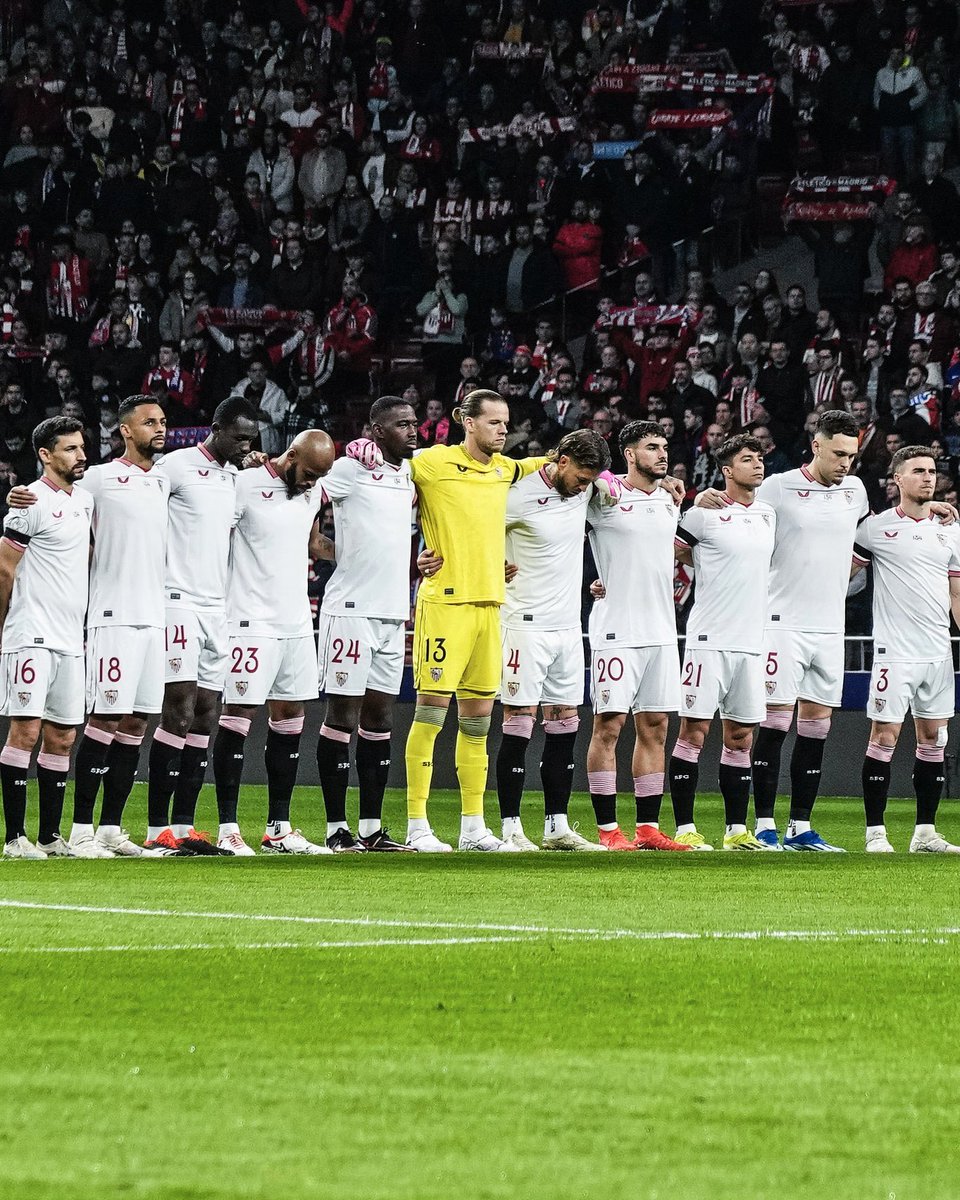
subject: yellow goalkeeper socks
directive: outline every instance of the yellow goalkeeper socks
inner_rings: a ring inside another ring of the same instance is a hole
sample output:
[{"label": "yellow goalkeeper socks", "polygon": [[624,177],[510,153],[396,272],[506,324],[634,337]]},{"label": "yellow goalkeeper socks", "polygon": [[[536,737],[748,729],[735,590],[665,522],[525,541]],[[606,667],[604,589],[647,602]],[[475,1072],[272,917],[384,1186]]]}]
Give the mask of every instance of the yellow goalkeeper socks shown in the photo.
[{"label": "yellow goalkeeper socks", "polygon": [[410,727],[405,749],[408,819],[426,820],[427,806],[432,778],[434,745],[445,715],[445,709],[438,708],[434,711],[440,716],[440,725],[435,718],[426,722],[415,718]]},{"label": "yellow goalkeeper socks", "polygon": [[488,760],[486,736],[478,737],[468,735],[461,730],[458,734],[456,744],[455,763],[461,794],[462,815],[482,817],[484,809],[484,794],[487,780]]}]

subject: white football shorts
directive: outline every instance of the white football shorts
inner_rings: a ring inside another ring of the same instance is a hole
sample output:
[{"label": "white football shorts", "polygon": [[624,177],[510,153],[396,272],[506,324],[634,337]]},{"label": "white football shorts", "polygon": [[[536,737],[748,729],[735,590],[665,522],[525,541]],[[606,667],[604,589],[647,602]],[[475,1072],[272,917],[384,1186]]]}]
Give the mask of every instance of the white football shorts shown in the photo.
[{"label": "white football shorts", "polygon": [[747,725],[760,723],[767,714],[762,655],[739,652],[688,648],[685,654],[680,679],[681,702],[680,715],[700,720],[712,720],[718,709],[722,718]]},{"label": "white football shorts", "polygon": [[138,713],[158,713],[162,711],[164,680],[164,630],[154,627],[116,625],[95,627],[89,630],[86,655],[87,705],[88,712],[108,718]]},{"label": "white football shorts", "polygon": [[663,646],[613,648],[608,650],[593,650],[591,656],[591,696],[595,713],[677,712],[679,704],[678,654],[675,644]]},{"label": "white football shorts", "polygon": [[228,666],[223,698],[225,704],[258,708],[268,700],[287,701],[303,701],[316,699],[318,695],[316,664],[316,651],[312,634],[299,637],[281,639],[252,634],[230,636]]},{"label": "white football shorts", "polygon": [[221,693],[225,682],[228,660],[229,632],[225,611],[167,608],[165,616],[165,683],[194,682],[201,688]]},{"label": "white football shorts", "polygon": [[317,660],[320,691],[329,695],[360,696],[371,690],[397,696],[401,690],[405,651],[405,622],[399,621],[320,613]]},{"label": "white football shorts", "polygon": [[912,662],[882,662],[875,657],[872,670],[866,714],[874,721],[901,724],[909,710],[914,717],[935,720],[952,718],[955,710],[955,678],[952,660]]},{"label": "white football shorts", "polygon": [[560,630],[539,630],[531,628],[501,628],[502,662],[501,701],[508,706],[527,707],[542,704],[577,708],[583,701],[584,685],[584,657],[582,632],[579,627]]},{"label": "white football shorts", "polygon": [[766,702],[772,705],[792,705],[799,699],[834,708],[841,707],[844,678],[844,640],[842,634],[798,631],[769,626],[765,632],[763,667]]},{"label": "white football shorts", "polygon": [[40,719],[64,726],[74,726],[82,723],[85,715],[85,668],[83,655],[66,655],[54,650],[37,647],[7,652],[0,655],[0,675],[3,679],[4,697],[3,716],[22,719]]}]

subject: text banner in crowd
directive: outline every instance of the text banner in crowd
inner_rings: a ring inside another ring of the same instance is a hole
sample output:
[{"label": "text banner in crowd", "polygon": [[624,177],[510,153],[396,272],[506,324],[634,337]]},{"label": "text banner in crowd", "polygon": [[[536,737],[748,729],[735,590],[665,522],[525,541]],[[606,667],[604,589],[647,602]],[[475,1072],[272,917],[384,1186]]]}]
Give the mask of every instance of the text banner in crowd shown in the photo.
[{"label": "text banner in crowd", "polygon": [[791,182],[788,195],[793,198],[828,196],[845,197],[855,195],[881,195],[885,197],[892,195],[896,191],[897,181],[889,176],[864,176],[845,175],[831,176],[819,175],[817,176],[797,176]]},{"label": "text banner in crowd", "polygon": [[593,156],[595,160],[618,160],[635,150],[640,143],[636,140],[616,141],[598,141],[593,143]]},{"label": "text banner in crowd", "polygon": [[772,77],[762,74],[749,74],[682,69],[672,65],[625,64],[607,67],[600,73],[592,87],[592,92],[678,92],[703,95],[767,95],[773,93],[774,83]]},{"label": "text banner in crowd", "polygon": [[574,117],[553,118],[541,113],[531,117],[517,115],[508,123],[485,127],[468,127],[461,132],[460,143],[465,144],[494,141],[499,138],[512,139],[527,136],[539,142],[544,138],[575,131],[577,122]]},{"label": "text banner in crowd", "polygon": [[878,207],[872,202],[854,202],[838,200],[825,202],[807,201],[787,201],[781,211],[785,220],[805,222],[849,222],[873,219]]},{"label": "text banner in crowd", "polygon": [[694,109],[656,109],[651,112],[647,121],[647,128],[659,130],[682,129],[717,128],[728,124],[734,114],[728,109],[706,107]]}]

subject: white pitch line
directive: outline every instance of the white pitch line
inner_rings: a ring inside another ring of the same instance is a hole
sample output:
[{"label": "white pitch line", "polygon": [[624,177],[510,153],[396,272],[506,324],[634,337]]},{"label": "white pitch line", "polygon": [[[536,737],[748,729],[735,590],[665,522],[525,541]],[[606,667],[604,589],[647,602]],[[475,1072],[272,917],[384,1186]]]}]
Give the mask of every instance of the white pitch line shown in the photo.
[{"label": "white pitch line", "polygon": [[0,947],[0,954],[88,954],[92,953],[149,952],[294,950],[361,949],[407,946],[456,946],[529,942],[537,939],[525,936],[493,936],[488,937],[425,939],[376,939],[345,941],[224,943],[127,944],[107,945]]},{"label": "white pitch line", "polygon": [[[85,914],[302,924],[310,925],[412,929],[417,930],[459,930],[518,936],[376,939],[353,941],[227,944],[223,948],[346,948],[423,945],[458,945],[514,943],[550,938],[565,940],[631,940],[648,942],[671,941],[821,941],[902,939],[926,941],[960,936],[960,927],[815,929],[693,930],[645,930],[551,927],[527,925],[412,921],[364,918],[346,918],[294,915],[237,913],[46,903],[0,898],[0,908]],[[181,947],[218,949],[220,944],[192,943]],[[0,947],[0,952],[17,953],[17,949]],[[93,952],[98,947],[89,947],[77,952]],[[54,947],[48,952],[71,949]],[[131,944],[131,951],[142,948]]]}]

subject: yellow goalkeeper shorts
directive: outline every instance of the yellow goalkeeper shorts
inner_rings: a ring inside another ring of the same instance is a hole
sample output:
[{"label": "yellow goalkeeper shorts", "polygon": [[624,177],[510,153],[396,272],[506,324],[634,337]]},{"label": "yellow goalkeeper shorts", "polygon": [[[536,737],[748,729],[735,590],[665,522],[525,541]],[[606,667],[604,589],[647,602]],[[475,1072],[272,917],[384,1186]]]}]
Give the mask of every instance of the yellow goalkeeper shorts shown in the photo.
[{"label": "yellow goalkeeper shorts", "polygon": [[447,695],[454,694],[462,698],[487,698],[495,696],[500,686],[501,661],[500,610],[498,604],[449,604],[432,602],[418,597],[416,608],[413,655],[414,681],[417,692]]}]

